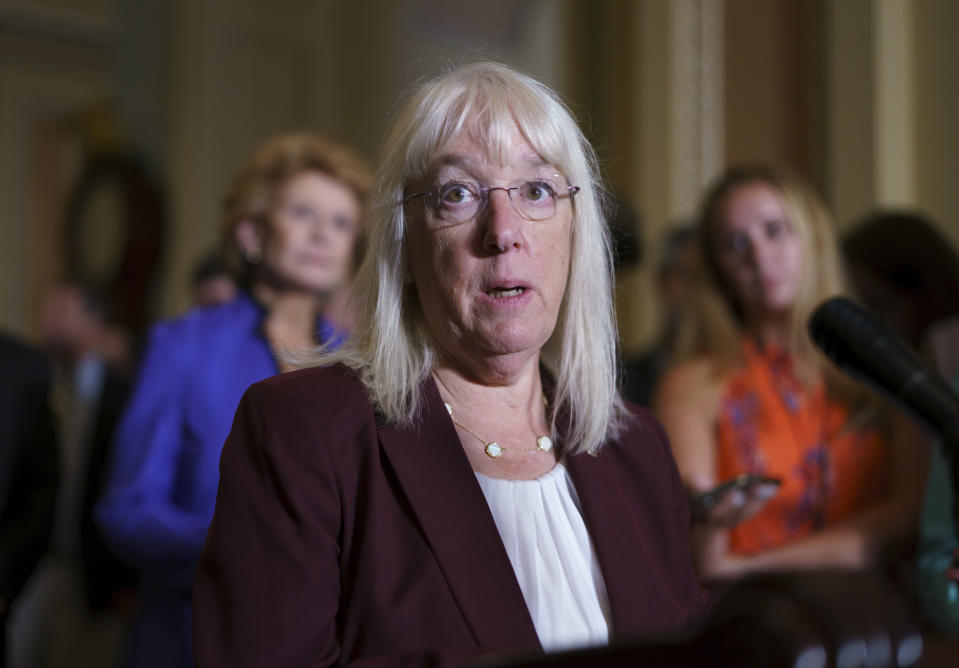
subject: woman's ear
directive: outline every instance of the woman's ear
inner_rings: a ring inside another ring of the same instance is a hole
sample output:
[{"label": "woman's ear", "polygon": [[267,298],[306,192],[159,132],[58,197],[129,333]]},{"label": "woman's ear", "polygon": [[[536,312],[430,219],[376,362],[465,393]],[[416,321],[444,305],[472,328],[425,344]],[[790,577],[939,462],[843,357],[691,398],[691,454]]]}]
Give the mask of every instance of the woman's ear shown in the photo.
[{"label": "woman's ear", "polygon": [[255,265],[262,259],[263,253],[263,235],[261,227],[249,219],[244,219],[237,224],[235,231],[236,241],[241,252],[248,262]]}]

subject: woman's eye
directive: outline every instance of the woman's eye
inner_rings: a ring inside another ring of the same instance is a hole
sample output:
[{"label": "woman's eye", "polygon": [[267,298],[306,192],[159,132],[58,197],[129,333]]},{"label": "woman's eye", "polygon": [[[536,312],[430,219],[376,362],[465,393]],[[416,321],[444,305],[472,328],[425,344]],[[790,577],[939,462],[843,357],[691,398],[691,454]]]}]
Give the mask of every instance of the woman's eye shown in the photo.
[{"label": "woman's eye", "polygon": [[343,216],[334,216],[332,219],[334,228],[341,231],[348,231],[352,229],[352,223],[350,218]]},{"label": "woman's eye", "polygon": [[455,184],[441,188],[440,193],[440,200],[445,204],[460,204],[468,202],[473,199],[473,193],[468,186],[460,184]]},{"label": "woman's eye", "polygon": [[783,221],[777,220],[773,220],[766,223],[766,233],[769,238],[777,238],[783,235],[786,231],[786,225]]},{"label": "woman's eye", "polygon": [[298,220],[304,220],[312,217],[313,212],[310,207],[301,205],[293,205],[288,209],[293,217]]},{"label": "woman's eye", "polygon": [[554,189],[547,182],[528,182],[522,186],[521,192],[524,198],[529,201],[535,203],[542,202],[549,199],[553,196]]},{"label": "woman's eye", "polygon": [[737,234],[727,236],[724,240],[724,247],[732,253],[741,254],[747,253],[751,245],[747,235]]}]

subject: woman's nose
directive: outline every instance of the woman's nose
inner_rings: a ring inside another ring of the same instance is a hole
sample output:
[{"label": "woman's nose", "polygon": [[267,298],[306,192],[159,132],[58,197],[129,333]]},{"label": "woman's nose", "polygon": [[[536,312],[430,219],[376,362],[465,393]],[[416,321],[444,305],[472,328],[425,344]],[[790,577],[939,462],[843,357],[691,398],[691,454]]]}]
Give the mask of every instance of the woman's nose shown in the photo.
[{"label": "woman's nose", "polygon": [[758,269],[763,270],[768,269],[781,261],[775,244],[764,241],[756,241],[751,246],[750,257],[751,264]]},{"label": "woman's nose", "polygon": [[325,240],[329,233],[332,222],[325,217],[318,215],[314,215],[311,222],[310,231],[311,237],[317,240]]},{"label": "woman's nose", "polygon": [[488,193],[488,200],[483,216],[484,229],[483,234],[483,248],[491,253],[504,253],[513,248],[519,248],[522,243],[521,221],[511,202],[509,191],[497,188],[492,190]]}]

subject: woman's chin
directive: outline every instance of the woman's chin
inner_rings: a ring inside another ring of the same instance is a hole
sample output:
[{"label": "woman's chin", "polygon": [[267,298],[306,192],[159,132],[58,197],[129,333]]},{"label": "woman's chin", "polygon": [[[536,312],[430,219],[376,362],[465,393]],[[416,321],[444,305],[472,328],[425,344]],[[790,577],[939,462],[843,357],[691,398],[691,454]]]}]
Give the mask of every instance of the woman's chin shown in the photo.
[{"label": "woman's chin", "polygon": [[745,301],[746,311],[759,316],[761,320],[768,317],[779,318],[790,314],[795,305],[795,296],[792,294],[765,294],[761,295],[753,295]]},{"label": "woman's chin", "polygon": [[767,302],[761,305],[759,309],[759,321],[774,322],[782,321],[789,318],[793,312],[794,302],[789,301],[783,302]]},{"label": "woman's chin", "polygon": [[308,294],[320,297],[328,296],[344,285],[344,281],[335,277],[287,276],[276,276],[273,285],[278,292]]},{"label": "woman's chin", "polygon": [[480,351],[487,351],[489,355],[496,357],[511,357],[538,356],[548,337],[543,337],[541,333],[535,334],[523,331],[511,331],[507,333],[500,332],[493,336],[485,337],[481,346],[474,347],[467,347],[472,355]]}]

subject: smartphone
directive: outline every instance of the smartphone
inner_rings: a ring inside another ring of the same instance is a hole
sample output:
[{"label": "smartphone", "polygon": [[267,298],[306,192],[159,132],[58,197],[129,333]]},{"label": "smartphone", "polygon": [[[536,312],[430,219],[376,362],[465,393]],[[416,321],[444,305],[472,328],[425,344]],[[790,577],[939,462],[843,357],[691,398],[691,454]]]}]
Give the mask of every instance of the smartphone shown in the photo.
[{"label": "smartphone", "polygon": [[704,512],[714,507],[727,494],[735,490],[745,491],[752,487],[759,486],[779,486],[782,482],[780,478],[744,473],[725,481],[715,487],[692,498],[692,504],[695,512]]}]

